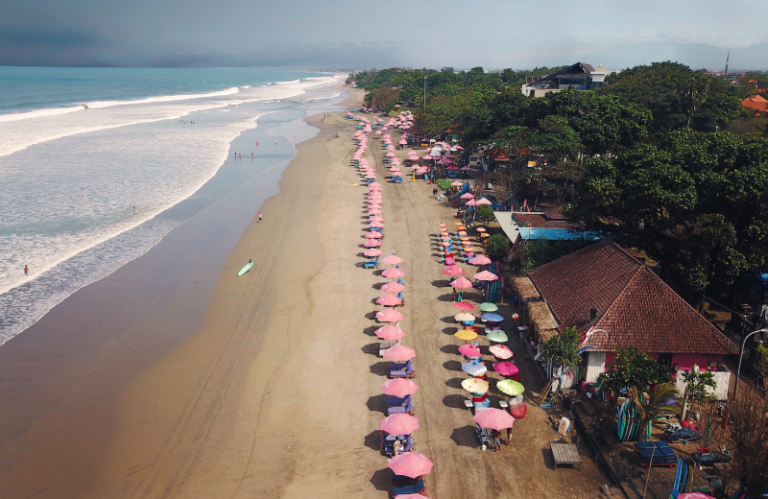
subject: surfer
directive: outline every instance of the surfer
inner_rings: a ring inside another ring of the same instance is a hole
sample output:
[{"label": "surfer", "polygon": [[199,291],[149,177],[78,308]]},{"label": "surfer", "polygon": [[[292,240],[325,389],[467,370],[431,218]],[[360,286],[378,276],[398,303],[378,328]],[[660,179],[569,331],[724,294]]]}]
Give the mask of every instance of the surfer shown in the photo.
[{"label": "surfer", "polygon": [[29,270],[29,269],[27,265],[25,265],[24,268],[24,272],[26,276],[28,276]]},{"label": "surfer", "polygon": [[253,263],[251,258],[250,260],[249,258],[249,262],[247,263],[252,264]]},{"label": "surfer", "polygon": [[258,215],[259,221],[260,224],[261,222],[263,217],[261,212],[260,211]]}]

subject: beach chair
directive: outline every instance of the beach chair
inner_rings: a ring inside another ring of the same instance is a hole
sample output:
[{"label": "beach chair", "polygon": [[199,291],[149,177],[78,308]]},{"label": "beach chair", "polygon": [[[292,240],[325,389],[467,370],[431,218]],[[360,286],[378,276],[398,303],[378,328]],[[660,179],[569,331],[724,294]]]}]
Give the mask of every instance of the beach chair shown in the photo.
[{"label": "beach chair", "polygon": [[378,352],[379,357],[383,357],[383,353],[388,349],[398,344],[400,340],[392,340],[390,341],[383,341],[379,346],[379,354]]},{"label": "beach chair", "polygon": [[399,413],[403,413],[413,415],[414,404],[411,399],[406,405],[402,406],[395,406],[387,408],[388,416]]},{"label": "beach chair", "polygon": [[393,183],[403,183],[403,178],[399,176],[395,176],[397,177],[393,177]]},{"label": "beach chair", "polygon": [[391,363],[390,366],[392,368],[399,369],[403,369],[408,367],[412,365],[412,361],[408,360],[407,362],[400,364],[402,363]]},{"label": "beach chair", "polygon": [[390,365],[390,378],[411,378],[415,376],[414,368],[411,364],[405,367],[400,369],[394,369]]},{"label": "beach chair", "polygon": [[407,395],[401,398],[399,397],[386,397],[386,404],[388,407],[403,406],[407,404],[411,401],[411,395]]},{"label": "beach chair", "polygon": [[377,268],[379,263],[379,259],[377,257],[374,261],[370,261],[364,262],[364,268],[369,269],[375,269]]},{"label": "beach chair", "polygon": [[402,494],[415,494],[421,492],[424,488],[424,484],[422,479],[419,479],[411,484],[399,485],[393,483],[393,494],[395,497]]},{"label": "beach chair", "polygon": [[[398,435],[397,438],[400,442],[398,450],[398,453],[403,453],[411,451],[413,447],[413,438],[409,435]],[[383,449],[384,454],[388,456],[394,456],[394,448],[395,440],[388,440],[384,442]],[[407,485],[407,483],[403,482],[402,485]]]},{"label": "beach chair", "polygon": [[398,306],[404,306],[405,302],[405,300],[403,296],[402,292],[399,292],[397,296],[397,298],[401,300],[401,305]]}]

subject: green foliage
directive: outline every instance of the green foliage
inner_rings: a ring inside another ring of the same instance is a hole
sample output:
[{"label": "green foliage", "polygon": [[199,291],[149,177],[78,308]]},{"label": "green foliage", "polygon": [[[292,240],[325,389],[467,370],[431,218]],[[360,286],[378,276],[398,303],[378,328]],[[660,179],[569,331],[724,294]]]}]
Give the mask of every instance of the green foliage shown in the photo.
[{"label": "green foliage", "polygon": [[510,241],[505,235],[499,234],[489,236],[486,246],[486,250],[489,255],[499,259],[507,256],[510,248]]},{"label": "green foliage", "polygon": [[627,349],[617,347],[616,355],[612,362],[608,363],[606,371],[598,376],[597,384],[604,390],[615,394],[636,387],[641,393],[648,392],[658,386],[666,384],[672,381],[672,377],[668,368],[660,364],[645,353],[638,351],[636,347],[632,346]]},{"label": "green foliage", "polygon": [[713,373],[708,371],[685,371],[683,375],[687,388],[687,397],[695,404],[701,404],[712,400],[712,398],[707,392],[707,388],[716,389],[716,383]]},{"label": "green foliage", "polygon": [[[658,386],[650,391],[646,399],[636,386],[630,390],[630,394],[638,410],[639,422],[640,428],[647,428],[653,420],[663,415],[676,414],[680,412],[678,408],[664,405],[668,399],[676,396],[677,390],[675,386],[671,384],[664,384]],[[640,434],[641,440],[645,440],[647,436],[646,431]]]},{"label": "green foliage", "polygon": [[436,179],[435,182],[442,190],[446,191],[452,188],[451,183],[452,183],[452,179]]},{"label": "green foliage", "polygon": [[544,356],[549,359],[562,366],[570,366],[575,367],[580,365],[583,360],[578,352],[582,334],[574,327],[568,327],[561,333],[552,336],[542,344],[541,351]]},{"label": "green foliage", "polygon": [[476,208],[476,216],[478,221],[483,222],[487,222],[493,220],[495,217],[493,210],[491,206],[485,205],[481,205]]}]

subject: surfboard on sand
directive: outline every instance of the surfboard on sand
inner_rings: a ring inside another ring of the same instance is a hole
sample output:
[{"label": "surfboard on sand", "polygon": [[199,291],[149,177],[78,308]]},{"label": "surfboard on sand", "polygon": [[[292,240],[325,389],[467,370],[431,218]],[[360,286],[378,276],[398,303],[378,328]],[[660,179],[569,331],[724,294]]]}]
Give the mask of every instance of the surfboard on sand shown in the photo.
[{"label": "surfboard on sand", "polygon": [[253,265],[253,262],[248,262],[238,273],[237,275],[240,276],[244,275],[246,273],[250,270]]}]

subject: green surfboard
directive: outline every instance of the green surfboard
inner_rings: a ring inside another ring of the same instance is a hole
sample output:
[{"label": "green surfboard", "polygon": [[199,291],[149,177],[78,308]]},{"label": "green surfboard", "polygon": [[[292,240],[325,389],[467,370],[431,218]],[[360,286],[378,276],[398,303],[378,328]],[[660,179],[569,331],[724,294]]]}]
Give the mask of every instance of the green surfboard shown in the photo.
[{"label": "green surfboard", "polygon": [[244,275],[246,273],[250,270],[253,265],[253,262],[249,262],[239,271],[237,275],[240,276]]}]

